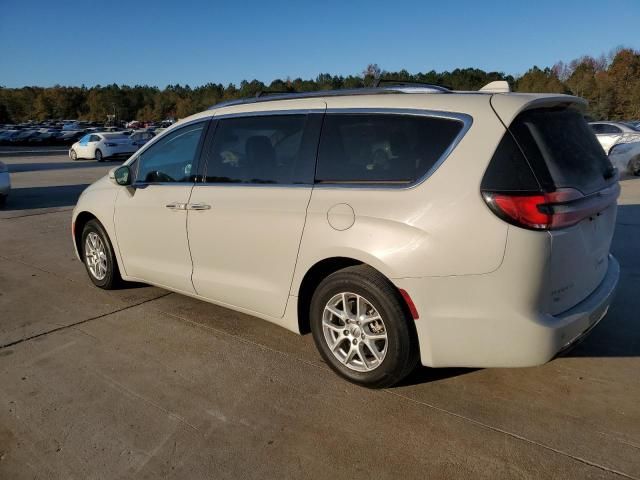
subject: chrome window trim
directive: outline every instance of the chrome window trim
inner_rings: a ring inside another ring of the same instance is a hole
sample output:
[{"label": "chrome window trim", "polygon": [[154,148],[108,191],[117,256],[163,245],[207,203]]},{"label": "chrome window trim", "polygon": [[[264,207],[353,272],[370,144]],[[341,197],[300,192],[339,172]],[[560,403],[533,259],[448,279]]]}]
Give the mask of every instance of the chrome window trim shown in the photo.
[{"label": "chrome window trim", "polygon": [[316,189],[327,189],[350,188],[376,190],[405,190],[417,187],[429,178],[440,167],[461,141],[473,124],[473,118],[465,113],[420,109],[386,108],[347,108],[272,110],[215,114],[209,118],[213,120],[238,117],[265,116],[274,115],[323,113],[328,114],[389,114],[409,116],[417,116],[455,120],[462,123],[463,127],[448,147],[428,171],[414,182],[403,184],[394,184],[390,182],[376,182],[374,183],[350,181],[336,183],[290,184],[271,184],[228,182],[208,182],[204,181],[196,182],[196,186],[252,187],[289,188],[312,187]]},{"label": "chrome window trim", "polygon": [[313,188],[323,189],[352,188],[374,190],[403,190],[412,189],[420,185],[424,182],[439,168],[458,145],[471,127],[473,123],[473,118],[469,115],[464,113],[421,109],[379,108],[330,108],[326,110],[326,114],[388,114],[410,116],[418,116],[434,118],[440,118],[459,121],[463,124],[463,127],[447,148],[434,164],[420,177],[413,182],[404,184],[394,184],[390,182],[386,183],[377,181],[372,183],[353,181],[348,181],[337,183],[315,183]]},{"label": "chrome window trim", "polygon": [[292,115],[306,115],[316,113],[324,113],[327,108],[311,108],[307,109],[295,109],[273,110],[238,112],[223,113],[215,112],[211,118],[215,120],[222,119],[246,117],[269,116]]}]

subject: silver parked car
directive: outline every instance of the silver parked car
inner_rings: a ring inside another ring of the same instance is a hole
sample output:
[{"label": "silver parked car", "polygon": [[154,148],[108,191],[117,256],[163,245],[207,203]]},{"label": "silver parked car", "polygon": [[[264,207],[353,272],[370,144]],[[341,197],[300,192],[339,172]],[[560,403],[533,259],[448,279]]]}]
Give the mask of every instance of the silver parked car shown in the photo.
[{"label": "silver parked car", "polygon": [[620,122],[590,122],[590,126],[606,153],[609,154],[612,148],[619,143],[623,143],[636,142],[640,141],[640,129],[631,124]]}]

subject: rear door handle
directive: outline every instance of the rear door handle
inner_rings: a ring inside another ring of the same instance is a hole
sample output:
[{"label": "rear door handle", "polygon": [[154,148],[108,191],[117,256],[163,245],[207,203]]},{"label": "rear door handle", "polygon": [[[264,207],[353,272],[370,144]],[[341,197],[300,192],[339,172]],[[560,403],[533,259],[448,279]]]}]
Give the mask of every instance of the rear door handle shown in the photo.
[{"label": "rear door handle", "polygon": [[193,204],[188,204],[186,208],[189,210],[206,210],[211,209],[211,205],[200,203],[191,203]]},{"label": "rear door handle", "polygon": [[166,208],[174,210],[186,210],[187,206],[187,204],[178,202],[175,202],[165,205]]}]

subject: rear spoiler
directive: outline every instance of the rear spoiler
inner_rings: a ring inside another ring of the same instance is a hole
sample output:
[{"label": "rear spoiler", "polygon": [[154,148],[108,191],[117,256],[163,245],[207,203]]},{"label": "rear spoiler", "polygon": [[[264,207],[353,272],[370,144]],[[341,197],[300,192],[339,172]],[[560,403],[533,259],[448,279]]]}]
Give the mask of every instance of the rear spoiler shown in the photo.
[{"label": "rear spoiler", "polygon": [[495,93],[507,93],[511,92],[510,87],[507,81],[492,81],[484,86],[479,90],[480,92]]},{"label": "rear spoiler", "polygon": [[558,94],[513,93],[508,95],[492,95],[490,101],[492,107],[496,114],[504,124],[506,126],[510,125],[514,118],[523,111],[538,108],[567,107],[574,107],[581,111],[585,110],[588,103],[585,99],[570,95]]}]

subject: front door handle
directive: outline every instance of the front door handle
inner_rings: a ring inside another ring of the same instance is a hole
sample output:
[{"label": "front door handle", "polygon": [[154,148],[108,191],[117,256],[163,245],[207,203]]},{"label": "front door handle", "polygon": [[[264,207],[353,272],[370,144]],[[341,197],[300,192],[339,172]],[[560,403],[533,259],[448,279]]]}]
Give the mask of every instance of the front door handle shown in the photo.
[{"label": "front door handle", "polygon": [[187,204],[178,202],[175,202],[165,205],[166,208],[174,210],[186,210],[187,206]]},{"label": "front door handle", "polygon": [[200,203],[193,203],[187,205],[187,209],[190,210],[206,210],[211,209],[211,205]]}]

